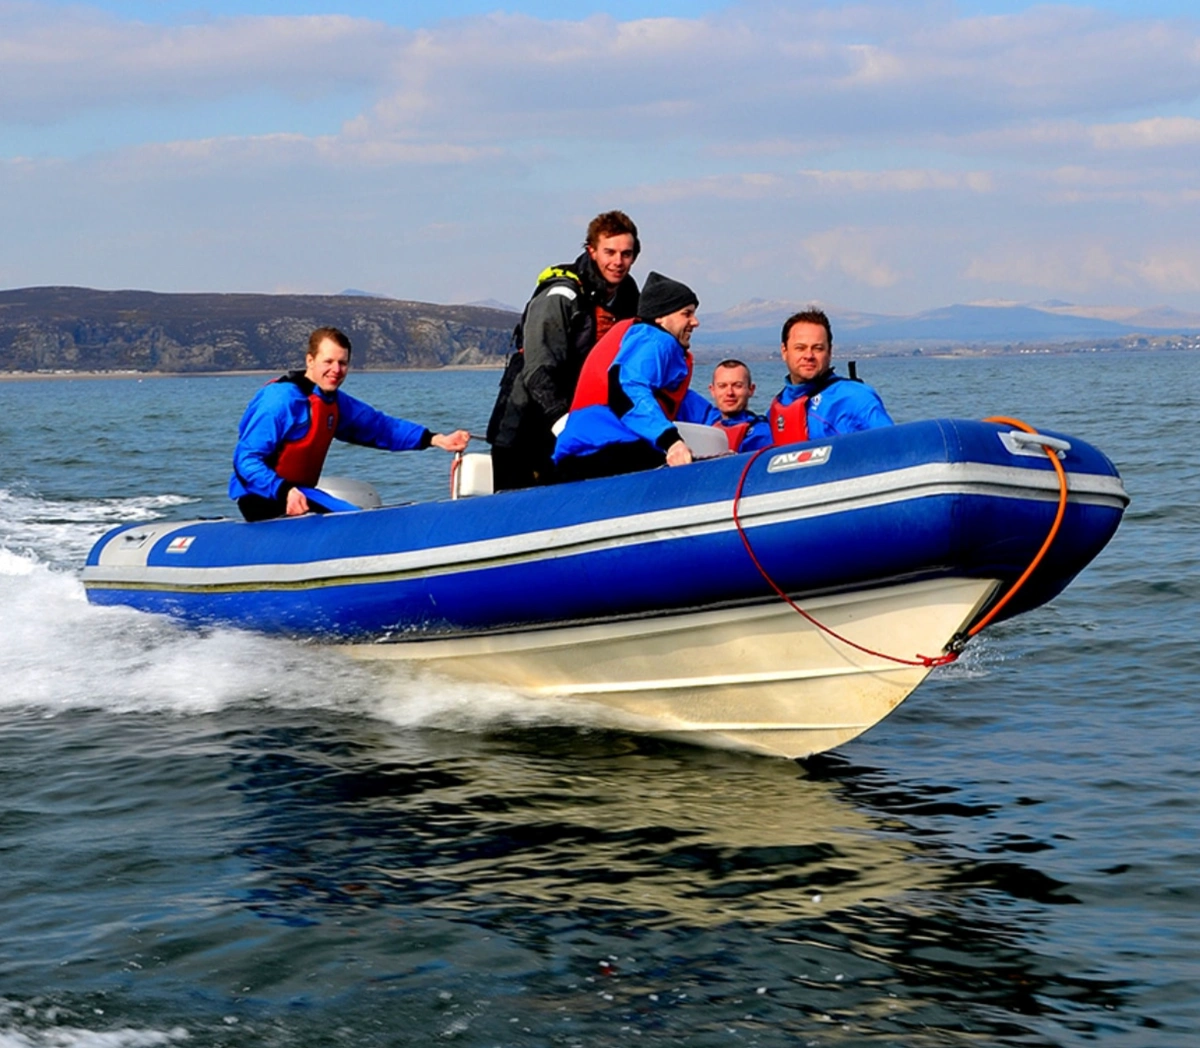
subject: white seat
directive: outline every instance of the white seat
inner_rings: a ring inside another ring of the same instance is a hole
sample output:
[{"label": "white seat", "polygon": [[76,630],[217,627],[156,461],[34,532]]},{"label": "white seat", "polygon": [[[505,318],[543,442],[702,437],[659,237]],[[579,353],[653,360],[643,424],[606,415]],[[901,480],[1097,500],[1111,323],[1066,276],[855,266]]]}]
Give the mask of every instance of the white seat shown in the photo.
[{"label": "white seat", "polygon": [[376,488],[368,482],[353,478],[333,476],[327,477],[322,476],[319,481],[319,489],[336,498],[352,504],[362,509],[378,508],[382,506],[382,501]]},{"label": "white seat", "polygon": [[451,496],[453,500],[463,497],[493,494],[494,489],[493,484],[492,461],[489,453],[467,453],[456,456],[451,468]]},{"label": "white seat", "polygon": [[699,460],[718,457],[730,454],[731,450],[724,429],[717,426],[708,426],[695,423],[676,422],[675,425],[680,435],[691,451],[694,459]]}]

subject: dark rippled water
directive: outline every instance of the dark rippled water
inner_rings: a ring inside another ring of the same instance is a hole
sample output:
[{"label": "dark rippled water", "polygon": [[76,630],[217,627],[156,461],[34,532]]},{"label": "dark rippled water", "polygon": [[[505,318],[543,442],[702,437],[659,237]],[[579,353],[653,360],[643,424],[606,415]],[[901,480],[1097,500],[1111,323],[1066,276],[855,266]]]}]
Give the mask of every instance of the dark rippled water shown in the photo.
[{"label": "dark rippled water", "polygon": [[[833,755],[803,765],[670,745],[593,728],[581,710],[536,707],[502,692],[407,678],[343,660],[336,652],[226,631],[186,632],[161,619],[87,605],[77,575],[88,546],[111,522],[135,517],[226,513],[223,492],[235,420],[259,378],[63,381],[0,384],[0,690],[0,1048],[137,1048],[154,1045],[616,1045],[1190,1046],[1200,1037],[1196,694],[1200,668],[1194,621],[1200,601],[1200,464],[1190,439],[1200,407],[1200,358],[1181,353],[867,362],[897,418],[1013,414],[1097,442],[1119,465],[1135,501],[1109,550],[1049,607],[987,632],[958,664],[940,670],[889,719]],[[496,374],[353,375],[351,392],[435,426],[483,425]],[[392,457],[359,449],[340,452],[331,470],[368,476],[392,499],[440,495],[448,461],[436,452]]]}]

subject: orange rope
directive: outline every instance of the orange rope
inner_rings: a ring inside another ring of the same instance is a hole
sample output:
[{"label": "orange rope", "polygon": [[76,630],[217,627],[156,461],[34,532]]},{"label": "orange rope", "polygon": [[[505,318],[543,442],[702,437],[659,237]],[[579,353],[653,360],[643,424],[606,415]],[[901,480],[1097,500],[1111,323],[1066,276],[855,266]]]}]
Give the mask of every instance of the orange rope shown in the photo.
[{"label": "orange rope", "polygon": [[[1068,481],[1063,467],[1055,450],[1048,446],[1042,445],[1057,475],[1059,483],[1059,497],[1057,511],[1051,528],[1041,547],[1029,565],[1013,585],[1004,595],[966,634],[968,639],[982,631],[1009,602],[1022,587],[1042,560],[1057,535],[1064,517],[1068,498]],[[985,422],[1007,425],[1035,435],[1037,431],[1019,419],[1002,416],[985,418]]]},{"label": "orange rope", "polygon": [[[913,659],[907,659],[876,651],[846,638],[818,620],[795,603],[779,586],[765,569],[754,552],[739,516],[739,506],[749,470],[760,455],[772,447],[761,448],[749,457],[740,475],[733,502],[732,515],[736,529],[751,560],[764,579],[776,594],[795,611],[817,628],[844,644],[866,654],[904,665],[934,667],[955,661],[966,642],[986,627],[1022,587],[1043,559],[1058,533],[1065,514],[1068,494],[1067,477],[1056,452],[1048,446],[1043,445],[1059,479],[1059,499],[1057,512],[1049,532],[1041,547],[1027,568],[1002,598],[968,631],[953,638],[944,654],[937,656],[918,655]],[[988,417],[985,422],[1007,425],[1035,435],[1037,431],[1022,421],[1006,417]]]}]

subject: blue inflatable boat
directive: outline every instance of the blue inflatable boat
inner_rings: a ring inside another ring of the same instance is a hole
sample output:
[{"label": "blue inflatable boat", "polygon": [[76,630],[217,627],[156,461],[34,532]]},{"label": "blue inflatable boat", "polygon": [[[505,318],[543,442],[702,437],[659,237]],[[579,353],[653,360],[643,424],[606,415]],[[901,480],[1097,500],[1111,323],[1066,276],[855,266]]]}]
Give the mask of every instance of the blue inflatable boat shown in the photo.
[{"label": "blue inflatable boat", "polygon": [[932,420],[619,477],[428,503],[333,512],[250,524],[234,519],[151,522],[118,527],[95,544],[82,575],[90,602],[167,614],[195,624],[222,624],[337,643],[356,657],[393,660],[451,677],[506,687],[533,697],[580,700],[608,706],[617,725],[698,742],[797,757],[833,748],[862,732],[895,708],[935,665],[950,658],[985,617],[1006,618],[1051,600],[1109,542],[1129,501],[1116,470],[1103,453],[1066,435],[1029,433],[1014,421]]}]

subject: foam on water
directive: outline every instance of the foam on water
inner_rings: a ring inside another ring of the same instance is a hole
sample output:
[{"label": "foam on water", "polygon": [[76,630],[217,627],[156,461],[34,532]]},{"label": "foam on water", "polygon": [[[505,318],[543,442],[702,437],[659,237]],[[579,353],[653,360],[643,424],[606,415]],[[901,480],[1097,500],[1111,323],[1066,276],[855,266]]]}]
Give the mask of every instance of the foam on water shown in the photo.
[{"label": "foam on water", "polygon": [[29,493],[0,488],[0,548],[12,551],[28,551],[50,563],[70,567],[80,564],[96,540],[110,528],[127,520],[150,520],[162,518],[179,507],[197,501],[183,496],[165,495],[131,498],[113,498],[90,501],[51,500]]},{"label": "foam on water", "polygon": [[181,1028],[170,1030],[86,1030],[72,1026],[56,1026],[48,1030],[24,1030],[17,1025],[12,1028],[0,1028],[0,1048],[157,1048],[166,1044],[173,1044],[188,1041],[187,1031]]},{"label": "foam on water", "polygon": [[0,1000],[0,1048],[153,1048],[186,1042],[189,1038],[188,1032],[181,1027],[164,1030],[125,1028],[106,1030],[91,1030],[70,1025],[52,1025],[48,1028],[34,1028],[31,1023],[56,1023],[64,1017],[60,1008],[50,1007],[40,1010],[33,1005],[16,1003]]},{"label": "foam on water", "polygon": [[178,715],[207,714],[229,706],[260,703],[275,708],[320,708],[378,718],[399,726],[468,732],[520,724],[613,726],[612,716],[599,708],[564,702],[531,702],[502,688],[450,682],[429,673],[411,673],[407,668],[358,663],[334,647],[222,628],[188,629],[168,618],[122,608],[89,605],[78,571],[93,542],[118,520],[157,518],[188,501],[174,496],[55,504],[32,495],[0,491],[0,610],[6,626],[6,642],[0,650],[0,676],[5,682],[0,708],[35,707],[51,715],[73,709],[106,709],[116,713],[166,712]]}]

